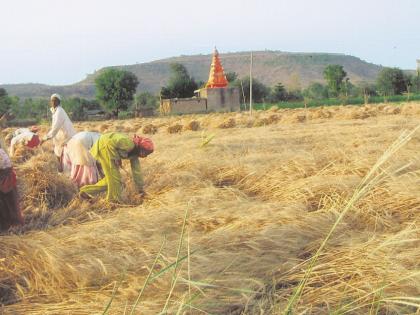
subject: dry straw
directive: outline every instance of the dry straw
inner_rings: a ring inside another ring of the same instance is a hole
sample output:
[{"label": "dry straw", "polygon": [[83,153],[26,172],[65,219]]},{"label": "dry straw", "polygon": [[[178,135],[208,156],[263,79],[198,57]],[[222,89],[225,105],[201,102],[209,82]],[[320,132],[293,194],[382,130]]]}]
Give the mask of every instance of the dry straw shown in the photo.
[{"label": "dry straw", "polygon": [[197,120],[193,120],[189,121],[184,127],[184,130],[187,130],[196,131],[200,130],[200,122]]},{"label": "dry straw", "polygon": [[[356,121],[344,117],[355,109],[371,112],[375,108],[325,107],[334,117],[312,119],[310,110],[278,110],[282,122],[266,128],[244,128],[248,114],[216,114],[186,117],[200,122],[202,133],[184,132],[178,135],[159,133],[153,137],[159,149],[141,162],[147,196],[141,201],[132,183],[128,164],[124,162],[123,183],[125,192],[123,205],[106,204],[101,196],[91,202],[79,200],[68,179],[57,174],[54,155],[44,153],[16,165],[27,225],[0,236],[0,298],[5,314],[158,314],[164,312],[168,314],[281,314],[289,309],[295,314],[415,314],[419,307],[420,286],[419,261],[420,233],[419,229],[420,197],[417,190],[420,172],[420,161],[417,157],[419,134],[406,134],[394,143],[403,128],[413,128],[419,125],[418,104],[402,105],[410,113],[387,115],[378,105],[377,116]],[[178,117],[144,119],[144,125],[168,126],[182,122]],[[236,131],[218,129],[220,123],[231,118],[236,122]],[[305,124],[297,123],[293,117],[308,114]],[[255,120],[274,113],[255,112]],[[120,122],[107,122],[111,130]],[[82,130],[86,123],[76,126]],[[383,154],[384,147],[391,148]]]},{"label": "dry straw", "polygon": [[218,128],[224,129],[233,128],[236,126],[236,122],[234,118],[229,118],[225,120],[218,125]]},{"label": "dry straw", "polygon": [[142,132],[145,134],[153,134],[157,133],[158,129],[158,127],[152,124],[148,124],[143,127]]},{"label": "dry straw", "polygon": [[176,124],[172,125],[167,128],[167,132],[171,134],[180,133],[181,133],[183,129],[183,125],[179,124]]}]

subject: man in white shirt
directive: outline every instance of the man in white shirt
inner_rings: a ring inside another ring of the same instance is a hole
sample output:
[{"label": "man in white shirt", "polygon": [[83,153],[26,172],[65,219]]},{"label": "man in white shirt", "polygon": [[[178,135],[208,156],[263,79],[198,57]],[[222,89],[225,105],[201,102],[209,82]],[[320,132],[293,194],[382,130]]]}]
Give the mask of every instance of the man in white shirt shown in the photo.
[{"label": "man in white shirt", "polygon": [[66,144],[76,133],[72,123],[64,109],[60,105],[61,101],[61,97],[57,94],[53,94],[50,99],[50,103],[52,115],[52,125],[50,130],[47,134],[43,139],[44,142],[52,138],[54,146],[54,152],[59,162],[59,171],[61,172],[63,168],[62,161],[63,149]]},{"label": "man in white shirt", "polygon": [[22,144],[31,149],[35,148],[40,145],[40,140],[38,134],[37,136],[38,129],[37,125],[30,128],[32,129],[24,128],[20,128],[13,132],[12,137],[10,143],[9,153],[10,157],[14,157],[15,149],[16,145],[21,144]]}]

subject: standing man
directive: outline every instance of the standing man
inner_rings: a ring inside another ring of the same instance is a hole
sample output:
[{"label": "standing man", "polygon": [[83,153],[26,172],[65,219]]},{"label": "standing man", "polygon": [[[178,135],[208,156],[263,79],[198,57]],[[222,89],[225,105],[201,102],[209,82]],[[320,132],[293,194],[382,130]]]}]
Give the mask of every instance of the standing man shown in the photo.
[{"label": "standing man", "polygon": [[50,130],[47,134],[43,139],[43,142],[53,138],[54,152],[58,160],[59,164],[59,172],[63,172],[63,149],[66,144],[76,133],[72,123],[64,109],[61,106],[61,97],[57,94],[52,94],[50,100],[50,110],[52,114],[52,125]]}]

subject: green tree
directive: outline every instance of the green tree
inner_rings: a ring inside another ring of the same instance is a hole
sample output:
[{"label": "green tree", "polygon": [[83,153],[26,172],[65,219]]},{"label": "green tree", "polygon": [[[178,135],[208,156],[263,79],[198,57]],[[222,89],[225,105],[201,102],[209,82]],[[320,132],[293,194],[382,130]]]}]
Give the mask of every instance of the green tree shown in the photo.
[{"label": "green tree", "polygon": [[48,99],[35,99],[29,98],[26,99],[13,110],[18,118],[21,119],[33,118],[34,119],[44,119],[48,118],[49,110]]},{"label": "green tree", "polygon": [[144,92],[135,96],[135,102],[136,109],[145,108],[156,108],[158,104],[158,98],[154,95],[148,92]]},{"label": "green tree", "polygon": [[98,109],[100,108],[100,104],[95,100],[88,100],[83,98],[75,97],[73,98],[68,98],[63,100],[62,103],[63,108],[64,108],[69,115],[71,115],[72,120],[80,121],[83,120],[87,119],[87,113],[86,111],[90,109]]},{"label": "green tree", "polygon": [[320,83],[316,82],[311,84],[303,91],[303,94],[306,98],[314,100],[320,100],[328,98],[328,88]]},{"label": "green tree", "polygon": [[378,75],[376,82],[377,89],[380,94],[386,97],[392,95],[400,95],[407,90],[405,78],[404,74],[402,70],[397,68],[388,68],[386,67],[381,70]]},{"label": "green tree", "polygon": [[324,69],[323,76],[324,74],[324,78],[327,82],[327,85],[331,96],[338,96],[343,89],[343,81],[347,74],[341,65],[329,65]]},{"label": "green tree", "polygon": [[412,83],[411,89],[413,93],[420,93],[420,76],[416,74],[417,75],[412,76],[411,81],[411,85]]},{"label": "green tree", "polygon": [[[252,92],[253,98],[253,102],[257,103],[261,103],[262,102],[267,98],[269,97],[270,93],[270,89],[265,85],[258,80],[254,78],[253,77]],[[241,82],[243,83],[242,84],[245,96],[245,100],[243,100],[247,103],[249,102],[250,80],[249,76],[240,80],[236,80],[234,85],[240,89],[241,89]]]},{"label": "green tree", "polygon": [[12,101],[7,92],[4,88],[0,88],[0,116],[6,112],[11,109]]},{"label": "green tree", "polygon": [[195,80],[189,75],[187,70],[185,66],[181,64],[177,63],[171,63],[170,66],[171,75],[167,86],[161,88],[161,94],[160,92],[162,98],[185,98],[194,96],[194,91],[197,90],[198,86]]},{"label": "green tree", "polygon": [[227,72],[226,74],[226,78],[229,83],[230,84],[234,82],[238,78],[238,74],[237,73],[232,71],[233,72]]},{"label": "green tree", "polygon": [[131,72],[114,68],[110,68],[101,73],[95,80],[96,90],[96,98],[105,108],[118,116],[119,110],[127,110],[128,106],[133,100],[134,95],[139,82],[136,76]]},{"label": "green tree", "polygon": [[272,89],[270,97],[271,101],[274,102],[287,101],[288,99],[288,94],[283,84],[279,82],[279,83],[276,84]]}]

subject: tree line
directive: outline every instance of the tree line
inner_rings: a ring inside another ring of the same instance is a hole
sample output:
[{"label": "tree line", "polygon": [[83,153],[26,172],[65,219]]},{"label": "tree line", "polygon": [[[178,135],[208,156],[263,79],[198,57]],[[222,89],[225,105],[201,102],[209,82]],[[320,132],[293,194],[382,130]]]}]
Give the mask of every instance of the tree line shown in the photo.
[{"label": "tree line", "polygon": [[[318,101],[336,99],[345,104],[348,98],[361,97],[368,103],[370,97],[381,96],[386,100],[392,96],[406,94],[409,100],[410,95],[420,93],[420,79],[419,75],[408,74],[397,68],[383,68],[379,73],[374,83],[361,82],[356,85],[352,83],[342,65],[327,65],[323,72],[324,82],[314,82],[304,89],[296,88],[287,88],[281,81],[270,88],[254,77],[252,87],[253,103],[265,103],[298,102],[313,100]],[[158,95],[147,92],[136,94],[136,90],[139,83],[138,78],[131,72],[116,68],[110,68],[101,72],[95,79],[96,99],[90,100],[76,97],[64,98],[62,105],[72,116],[73,120],[85,120],[90,110],[103,109],[109,113],[109,117],[123,116],[127,111],[132,112],[147,108],[157,108],[160,98],[184,98],[193,96],[195,91],[206,84],[202,81],[196,81],[188,72],[184,65],[174,62],[170,67],[170,77],[166,86],[162,87]],[[48,99],[39,98],[35,99],[30,98],[21,100],[15,96],[9,96],[4,88],[0,88],[0,114],[11,110],[18,119],[46,119],[48,115]],[[242,96],[242,103],[249,103],[250,77],[239,78],[236,72],[227,72],[226,76],[230,86],[239,88]]]},{"label": "tree line", "polygon": [[[382,96],[385,98],[395,95],[400,95],[407,93],[409,98],[410,93],[420,93],[420,79],[418,75],[413,75],[405,73],[400,69],[396,68],[384,68],[380,71],[376,80],[374,83],[362,82],[356,85],[351,82],[342,65],[327,65],[323,71],[324,83],[318,82],[311,83],[306,89],[295,88],[287,89],[283,83],[279,82],[272,87],[267,86],[257,79],[253,78],[252,91],[254,103],[271,103],[288,102],[308,100],[321,100],[339,98],[345,101],[346,98],[355,97],[361,97],[368,98],[374,96]],[[163,98],[177,98],[192,97],[197,89],[204,86],[204,82],[196,82],[194,78],[189,75],[187,70],[182,64],[173,64],[171,67],[171,76],[168,85],[161,88],[160,95]],[[239,88],[242,92],[242,103],[248,103],[249,99],[250,77],[239,78],[237,73],[233,72],[227,72],[226,77],[230,86]]]}]

